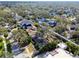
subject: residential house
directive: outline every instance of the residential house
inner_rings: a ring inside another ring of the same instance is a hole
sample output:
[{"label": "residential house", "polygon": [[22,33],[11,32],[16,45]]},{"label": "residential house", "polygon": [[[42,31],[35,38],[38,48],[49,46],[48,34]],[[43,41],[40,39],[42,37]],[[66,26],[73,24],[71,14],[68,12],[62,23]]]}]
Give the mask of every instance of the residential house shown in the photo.
[{"label": "residential house", "polygon": [[49,26],[53,26],[52,27],[56,26],[57,22],[53,20],[49,20],[48,22]]},{"label": "residential house", "polygon": [[76,29],[76,25],[67,25],[67,28],[69,32],[74,32]]},{"label": "residential house", "polygon": [[32,25],[33,26],[29,29],[26,29],[26,30],[31,37],[34,37],[37,32],[37,28],[36,27]]},{"label": "residential house", "polygon": [[66,49],[67,47],[67,45],[66,44],[62,42],[63,43],[59,43],[57,46],[63,49]]},{"label": "residential house", "polygon": [[12,18],[13,16],[14,20],[19,21],[22,19],[23,19],[23,17],[18,15],[17,13],[12,12]]},{"label": "residential house", "polygon": [[12,53],[15,55],[19,55],[17,54],[21,53],[20,46],[19,48],[18,42],[13,41],[15,42],[11,43],[12,48],[11,46],[12,49]]},{"label": "residential house", "polygon": [[33,38],[32,36],[32,40],[37,44],[38,44],[39,49],[40,48],[46,45],[47,43],[47,41],[43,38],[41,34],[37,33],[36,34]]},{"label": "residential house", "polygon": [[46,18],[42,17],[40,18],[36,18],[35,20],[40,24],[44,23],[42,22],[47,22]]},{"label": "residential house", "polygon": [[25,29],[32,28],[32,26],[33,22],[29,20],[24,19],[24,21],[23,19],[20,23],[21,28]]},{"label": "residential house", "polygon": [[28,56],[29,58],[30,56],[30,58],[34,56],[34,54],[38,53],[37,52],[33,44],[31,42],[27,47],[26,45],[25,52]]}]

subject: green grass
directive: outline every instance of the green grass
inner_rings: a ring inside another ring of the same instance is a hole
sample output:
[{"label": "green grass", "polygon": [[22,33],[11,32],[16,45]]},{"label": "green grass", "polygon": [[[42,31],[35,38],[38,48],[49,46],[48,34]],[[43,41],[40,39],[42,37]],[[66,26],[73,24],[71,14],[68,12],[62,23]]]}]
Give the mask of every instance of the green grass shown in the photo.
[{"label": "green grass", "polygon": [[0,39],[0,42],[2,42],[2,39]]},{"label": "green grass", "polygon": [[0,38],[0,57],[4,56],[3,55],[4,46],[3,42],[3,38]]},{"label": "green grass", "polygon": [[3,49],[1,49],[0,52],[0,57],[3,56]]},{"label": "green grass", "polygon": [[0,42],[0,50],[4,48],[4,46],[3,42]]}]

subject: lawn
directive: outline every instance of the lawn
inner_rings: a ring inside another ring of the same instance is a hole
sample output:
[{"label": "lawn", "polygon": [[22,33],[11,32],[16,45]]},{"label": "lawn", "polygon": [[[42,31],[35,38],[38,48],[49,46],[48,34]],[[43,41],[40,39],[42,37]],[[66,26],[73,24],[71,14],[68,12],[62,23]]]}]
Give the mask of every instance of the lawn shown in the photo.
[{"label": "lawn", "polygon": [[0,57],[4,56],[3,55],[3,51],[4,45],[3,47],[3,42],[0,42]]}]

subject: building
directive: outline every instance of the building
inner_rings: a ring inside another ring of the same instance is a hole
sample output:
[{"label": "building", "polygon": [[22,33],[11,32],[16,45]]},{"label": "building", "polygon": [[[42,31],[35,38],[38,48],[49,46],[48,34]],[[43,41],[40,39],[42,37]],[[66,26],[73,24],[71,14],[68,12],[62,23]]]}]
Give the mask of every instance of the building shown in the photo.
[{"label": "building", "polygon": [[47,52],[36,56],[33,58],[73,58],[72,55],[68,54],[67,51],[63,50],[65,49],[58,48],[53,51]]},{"label": "building", "polygon": [[36,52],[37,52],[33,44],[31,42],[27,47],[26,45],[25,51],[27,55],[28,53],[28,57],[31,57],[29,58],[33,57]]},{"label": "building", "polygon": [[[72,55],[68,54],[67,51],[63,50],[65,49],[58,48],[54,50],[57,52],[57,53],[53,55],[51,53],[46,57],[49,58],[47,57],[58,58],[65,58],[63,57],[68,58],[72,58]],[[51,56],[50,57],[50,55],[51,55]]]},{"label": "building", "polygon": [[49,20],[48,22],[49,26],[52,26],[53,27],[57,25],[57,22],[53,20]]},{"label": "building", "polygon": [[26,29],[26,30],[31,37],[34,37],[37,32],[37,28],[36,27],[32,25],[32,27],[28,29]]},{"label": "building", "polygon": [[42,24],[44,22],[48,22],[48,20],[46,18],[42,17],[40,18],[36,18],[35,20],[40,24]]},{"label": "building", "polygon": [[21,53],[20,46],[19,48],[18,42],[13,42],[15,43],[11,43],[12,48],[11,46],[12,50],[12,53],[15,55],[19,55],[17,54]]},{"label": "building", "polygon": [[23,17],[18,15],[17,13],[12,12],[11,14],[14,19],[14,20],[19,21],[22,19],[23,19]]},{"label": "building", "polygon": [[39,48],[40,48],[46,45],[47,43],[47,42],[44,38],[37,36],[33,37],[32,40],[38,44]]},{"label": "building", "polygon": [[67,47],[68,46],[64,43],[59,43],[58,46],[59,47],[63,49],[66,49]]},{"label": "building", "polygon": [[24,19],[24,21],[23,19],[20,23],[21,28],[25,29],[32,28],[32,23],[33,25],[32,21]]}]

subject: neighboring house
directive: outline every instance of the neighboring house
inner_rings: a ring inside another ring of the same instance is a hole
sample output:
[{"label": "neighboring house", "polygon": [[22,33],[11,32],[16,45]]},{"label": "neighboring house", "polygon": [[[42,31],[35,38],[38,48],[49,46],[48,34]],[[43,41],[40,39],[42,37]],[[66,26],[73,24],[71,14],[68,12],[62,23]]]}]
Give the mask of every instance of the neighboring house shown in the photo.
[{"label": "neighboring house", "polygon": [[67,28],[69,32],[74,32],[76,30],[76,26],[74,25],[67,25]]},{"label": "neighboring house", "polygon": [[47,41],[43,38],[38,35],[34,36],[36,37],[32,37],[32,39],[35,43],[36,41],[36,45],[37,43],[39,47],[40,48],[46,45],[47,43]]},{"label": "neighboring house", "polygon": [[[65,58],[63,57],[68,58],[72,58],[72,55],[68,54],[68,51],[65,50],[61,48],[57,48],[57,50],[56,48],[54,54],[56,51],[56,55],[55,53],[54,55],[52,50],[49,55],[46,57],[58,58]],[[50,55],[52,56],[49,56]]]},{"label": "neighboring house", "polygon": [[43,25],[41,24],[46,23],[47,27],[48,25],[53,27],[56,26],[57,22],[54,20],[47,19],[43,17],[40,19],[37,18],[36,21],[40,24],[38,25]]},{"label": "neighboring house", "polygon": [[36,27],[32,25],[32,28],[28,29],[26,29],[26,30],[31,37],[34,37],[37,31],[37,28]]},{"label": "neighboring house", "polygon": [[29,58],[30,56],[30,58],[34,56],[35,52],[36,54],[37,52],[33,44],[31,42],[27,47],[26,45],[25,52],[28,56]]},{"label": "neighboring house", "polygon": [[23,19],[20,23],[21,28],[25,29],[32,28],[32,23],[33,25],[32,21],[24,19],[24,21]]},{"label": "neighboring house", "polygon": [[12,16],[14,19],[15,20],[20,21],[18,20],[23,19],[23,17],[18,15],[17,13],[13,13],[12,11]]},{"label": "neighboring house", "polygon": [[66,19],[68,17],[66,16],[68,15],[65,14],[61,15],[62,20],[63,19]]},{"label": "neighboring house", "polygon": [[64,43],[62,42],[57,45],[59,48],[66,49],[67,47],[68,46]]},{"label": "neighboring house", "polygon": [[17,54],[21,53],[20,46],[19,48],[18,42],[15,42],[11,44],[12,48],[11,46],[12,50],[12,51],[14,55],[19,55]]},{"label": "neighboring house", "polygon": [[36,18],[35,20],[40,24],[44,23],[42,22],[47,22],[46,18],[42,17],[40,18]]},{"label": "neighboring house", "polygon": [[53,27],[56,26],[57,22],[53,20],[49,20],[48,24],[50,24],[48,25]]},{"label": "neighboring house", "polygon": [[42,17],[41,20],[43,22],[47,22],[46,18]]},{"label": "neighboring house", "polygon": [[57,15],[56,10],[51,10],[50,12],[49,10],[49,15],[52,16],[56,16]]},{"label": "neighboring house", "polygon": [[52,51],[41,54],[38,55],[33,58],[65,58],[63,57],[68,58],[73,58],[71,54],[69,54],[69,52],[61,48],[58,48]]}]

